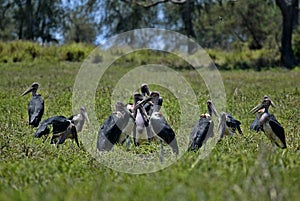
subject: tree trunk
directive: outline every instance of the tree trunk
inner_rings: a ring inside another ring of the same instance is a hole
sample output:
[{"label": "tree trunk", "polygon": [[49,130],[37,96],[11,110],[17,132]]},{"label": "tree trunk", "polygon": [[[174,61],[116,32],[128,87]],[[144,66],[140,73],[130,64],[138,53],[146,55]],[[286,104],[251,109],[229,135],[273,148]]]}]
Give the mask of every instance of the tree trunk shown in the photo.
[{"label": "tree trunk", "polygon": [[26,0],[25,19],[26,17],[26,31],[25,36],[26,34],[25,38],[28,40],[32,40],[34,39],[33,28],[33,8],[31,0]]},{"label": "tree trunk", "polygon": [[294,4],[293,15],[294,13],[293,23],[293,27],[296,27],[299,23],[298,16],[299,18],[298,10],[299,10],[298,6],[299,4],[299,0],[295,0]]},{"label": "tree trunk", "polygon": [[291,0],[291,3],[289,4],[284,0],[276,0],[276,2],[280,9],[282,13],[283,27],[282,27],[281,48],[280,50],[281,54],[281,65],[285,67],[290,69],[298,64],[294,56],[292,48],[292,39],[293,23],[295,23],[295,17],[298,16],[294,14],[296,13],[295,9],[297,9],[298,5],[295,5],[298,0]]},{"label": "tree trunk", "polygon": [[19,40],[23,39],[23,19],[20,20],[18,35],[18,38]]},{"label": "tree trunk", "polygon": [[[180,11],[182,16],[182,20],[183,20],[186,33],[189,38],[196,39],[196,35],[194,29],[192,18],[192,14],[194,11],[194,2],[189,0],[186,0],[186,1],[183,6],[180,7]],[[194,49],[195,48],[192,43],[188,43],[188,52],[191,53]]]}]

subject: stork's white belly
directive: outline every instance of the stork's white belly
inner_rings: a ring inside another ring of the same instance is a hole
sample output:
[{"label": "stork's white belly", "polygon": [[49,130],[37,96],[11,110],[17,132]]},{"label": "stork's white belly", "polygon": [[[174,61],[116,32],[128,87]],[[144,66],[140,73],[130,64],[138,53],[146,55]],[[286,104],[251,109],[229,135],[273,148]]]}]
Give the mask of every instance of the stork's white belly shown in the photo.
[{"label": "stork's white belly", "polygon": [[140,142],[148,139],[147,132],[146,133],[146,128],[144,120],[139,110],[137,113],[135,124],[136,122],[136,137],[138,140]]},{"label": "stork's white belly", "polygon": [[131,119],[130,119],[127,125],[124,129],[121,135],[120,134],[119,143],[124,142],[127,136],[131,136],[132,134],[134,123]]}]

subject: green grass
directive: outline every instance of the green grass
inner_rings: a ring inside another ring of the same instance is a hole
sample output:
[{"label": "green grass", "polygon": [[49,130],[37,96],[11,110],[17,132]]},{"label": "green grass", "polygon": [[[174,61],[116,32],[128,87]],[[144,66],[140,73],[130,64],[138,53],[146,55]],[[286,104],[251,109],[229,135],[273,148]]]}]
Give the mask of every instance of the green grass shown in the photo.
[{"label": "green grass", "polygon": [[[227,99],[226,110],[242,122],[242,128],[245,136],[235,136],[226,138],[216,145],[210,154],[193,165],[197,159],[198,153],[186,153],[175,163],[169,167],[154,173],[138,175],[127,174],[109,169],[97,160],[93,159],[83,146],[78,148],[68,141],[58,150],[48,143],[42,143],[42,139],[33,139],[34,129],[29,128],[27,124],[27,106],[30,96],[20,97],[21,93],[34,81],[40,82],[41,86],[39,91],[45,99],[45,110],[44,119],[54,115],[71,115],[72,108],[71,101],[74,81],[80,67],[80,63],[33,61],[35,62],[24,62],[0,64],[1,79],[0,86],[0,156],[1,160],[0,171],[0,200],[132,200],[262,200],[298,200],[300,195],[300,118],[299,114],[300,108],[300,74],[299,70],[287,71],[280,69],[259,72],[249,71],[229,71],[221,72],[226,91]],[[262,133],[251,133],[248,129],[255,116],[248,111],[259,102],[265,94],[269,95],[278,107],[270,109],[285,128],[287,140],[288,149],[284,150],[277,149],[275,153],[269,141]],[[108,79],[101,80],[97,90],[96,106],[98,120],[97,125],[101,124],[110,113],[110,104],[109,97],[120,74],[128,72],[126,68],[113,67],[108,73]],[[189,80],[197,96],[200,109],[205,113],[205,103],[208,97],[203,81],[193,71],[183,70],[179,72]],[[179,120],[174,114],[178,114],[178,103],[174,96],[167,97],[168,90],[160,89],[165,99],[164,106],[169,115],[168,120],[175,127]],[[132,148],[131,155],[144,151],[137,148]],[[80,141],[84,138],[85,131],[79,134]],[[239,92],[237,96],[232,96],[237,87]]]}]

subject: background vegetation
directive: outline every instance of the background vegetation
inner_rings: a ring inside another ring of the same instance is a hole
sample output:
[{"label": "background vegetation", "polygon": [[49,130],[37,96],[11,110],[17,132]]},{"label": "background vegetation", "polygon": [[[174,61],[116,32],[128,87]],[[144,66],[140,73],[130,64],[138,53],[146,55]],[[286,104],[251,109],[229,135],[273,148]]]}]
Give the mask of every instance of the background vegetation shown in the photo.
[{"label": "background vegetation", "polygon": [[[229,0],[163,0],[159,1],[147,0],[132,1],[124,0],[113,0],[109,1],[95,0],[66,1],[62,0],[51,1],[47,0],[11,0],[7,1],[1,0],[0,5],[0,40],[5,42],[15,40],[28,40],[47,45],[55,44],[78,43],[82,42],[92,44],[98,44],[107,38],[126,31],[141,28],[161,28],[179,32],[191,38],[205,48],[228,54],[234,54],[238,52],[251,52],[242,56],[238,55],[234,60],[229,55],[221,65],[225,68],[257,68],[256,62],[272,67],[280,65],[290,68],[297,66],[297,59],[299,59],[299,41],[298,14],[299,0],[257,0],[251,1]],[[232,61],[245,58],[246,63]]]},{"label": "background vegetation", "polygon": [[[82,62],[96,46],[91,44],[83,43],[70,43],[58,46],[40,46],[39,44],[27,41],[13,41],[9,42],[0,42],[0,63],[12,63],[45,61],[46,60],[50,62],[61,61],[78,62]],[[280,55],[276,51],[264,49],[256,50],[250,50],[246,48],[240,51],[236,50],[228,52],[225,52],[219,49],[207,49],[207,52],[218,68],[222,70],[239,69],[252,69],[257,70],[266,69],[279,66]],[[142,65],[149,63],[158,63],[167,64],[170,66],[177,68],[189,68],[190,66],[183,62],[176,59],[172,60],[172,55],[167,55],[167,58],[158,57],[151,51],[146,52],[137,52],[131,55],[131,58],[128,58],[127,63],[131,64],[133,62],[137,64]],[[99,55],[98,62],[102,61],[102,55]],[[300,54],[296,51],[296,55]]]}]

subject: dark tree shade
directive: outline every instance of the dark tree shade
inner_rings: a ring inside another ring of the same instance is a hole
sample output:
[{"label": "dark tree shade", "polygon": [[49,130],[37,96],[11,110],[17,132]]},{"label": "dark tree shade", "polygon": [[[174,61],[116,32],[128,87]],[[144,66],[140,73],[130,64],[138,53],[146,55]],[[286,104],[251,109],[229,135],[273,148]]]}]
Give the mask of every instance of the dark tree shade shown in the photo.
[{"label": "dark tree shade", "polygon": [[297,0],[291,0],[288,2],[284,0],[276,0],[276,3],[280,9],[282,14],[282,20],[283,24],[282,28],[281,49],[280,48],[281,54],[281,65],[287,68],[291,68],[297,65],[297,62],[294,56],[292,46],[292,36],[293,26],[297,23],[298,19],[298,5],[299,1]]}]

